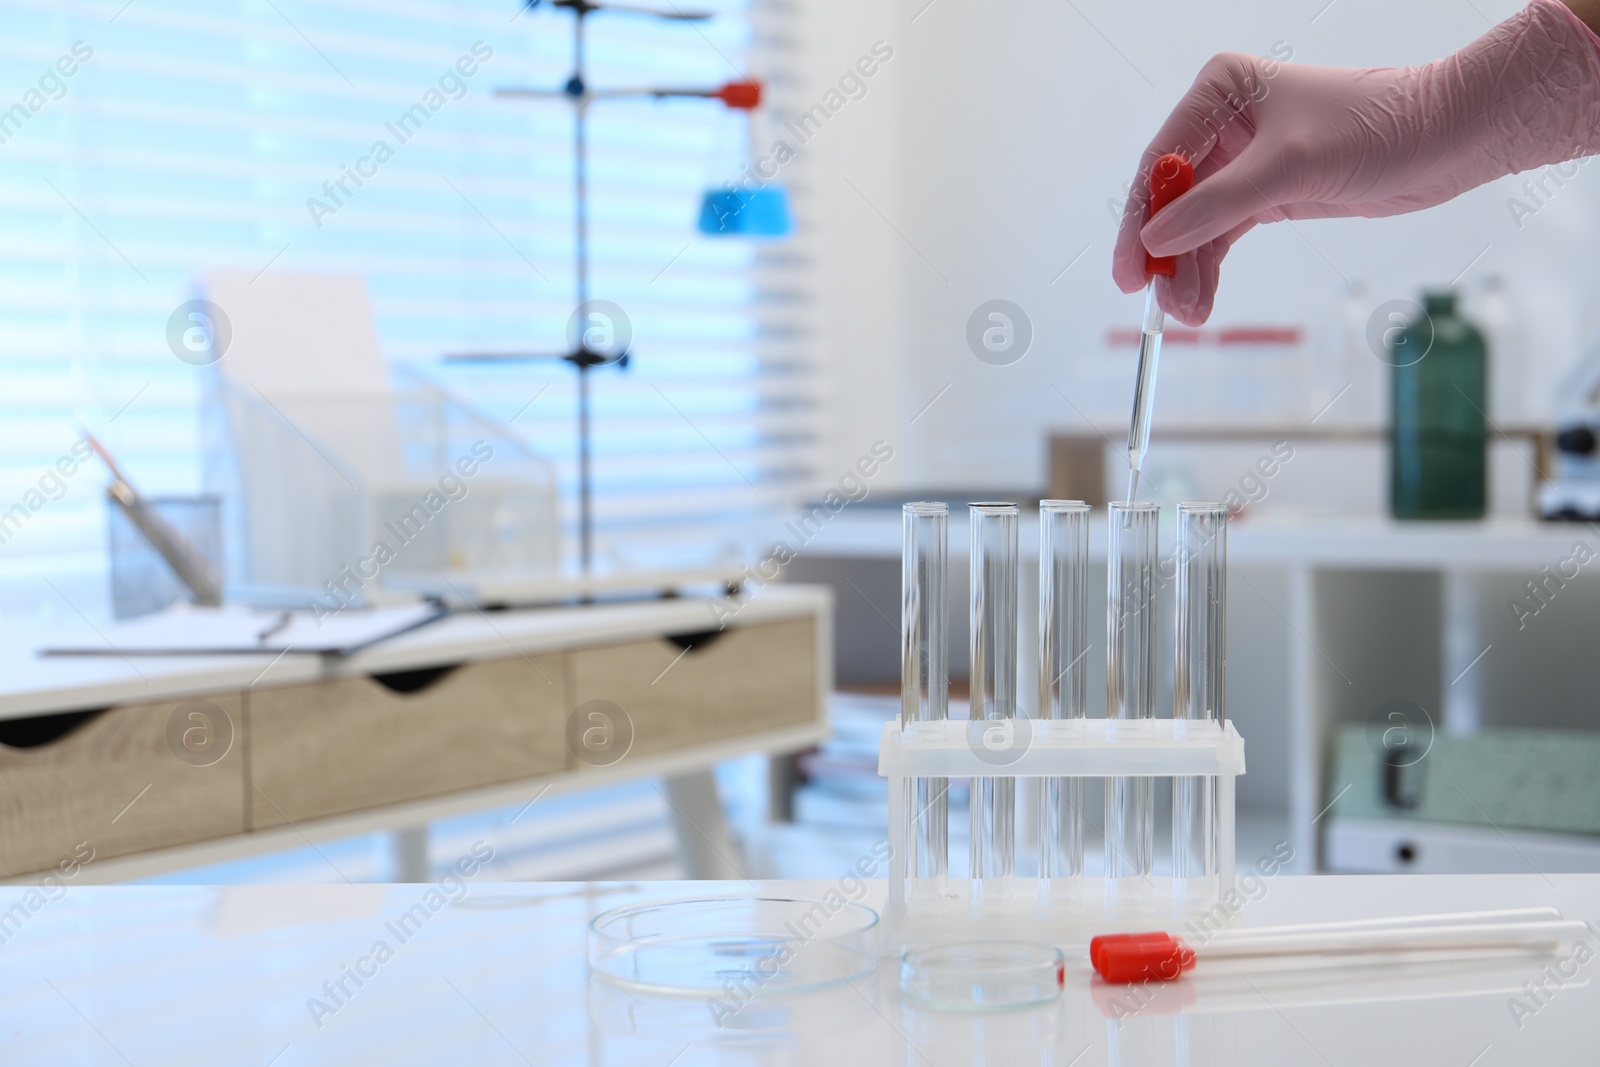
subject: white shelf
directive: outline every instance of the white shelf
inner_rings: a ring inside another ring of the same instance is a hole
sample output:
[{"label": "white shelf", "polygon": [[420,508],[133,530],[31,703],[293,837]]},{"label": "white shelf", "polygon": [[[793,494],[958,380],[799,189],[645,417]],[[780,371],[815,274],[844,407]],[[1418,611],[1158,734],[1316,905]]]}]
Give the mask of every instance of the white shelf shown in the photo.
[{"label": "white shelf", "polygon": [[[1574,542],[1595,532],[1585,524],[1543,523],[1528,519],[1498,519],[1468,522],[1420,522],[1379,519],[1248,518],[1232,520],[1229,529],[1229,560],[1233,565],[1293,566],[1360,569],[1520,571],[1548,564],[1568,554]],[[806,556],[899,560],[902,540],[901,512],[893,508],[864,508],[840,514],[806,545]],[[968,544],[965,509],[950,509],[950,556],[964,559]],[[1037,517],[1024,510],[1018,544],[1024,556],[1037,555]],[[1091,557],[1104,560],[1106,549],[1105,513],[1099,510],[1090,526]],[[1174,523],[1170,513],[1162,517],[1163,547],[1170,547]]]},{"label": "white shelf", "polygon": [[[1266,757],[1287,764],[1289,835],[1300,873],[1318,869],[1320,821],[1329,796],[1322,786],[1325,745],[1334,728],[1333,711],[1347,682],[1321,655],[1329,626],[1353,624],[1336,616],[1322,596],[1331,585],[1318,574],[1345,571],[1408,571],[1440,574],[1440,616],[1444,621],[1439,664],[1443,702],[1438,715],[1446,729],[1469,729],[1475,720],[1477,678],[1467,670],[1485,648],[1471,621],[1473,576],[1498,572],[1531,576],[1571,555],[1575,541],[1592,541],[1597,529],[1585,524],[1543,523],[1530,519],[1494,519],[1471,522],[1402,522],[1380,517],[1325,520],[1285,515],[1247,516],[1230,524],[1228,554],[1232,568],[1270,568],[1287,572],[1283,594],[1244,590],[1242,596],[1274,614],[1287,633],[1286,744]],[[901,550],[901,518],[898,508],[861,507],[843,512],[819,532],[805,550],[809,558],[898,562]],[[1037,565],[1037,518],[1024,513],[1018,542],[1023,555],[1023,595],[1025,604]],[[953,572],[965,569],[968,540],[964,507],[951,512],[950,551]],[[1023,684],[1030,684],[1037,668],[1030,655],[1029,613],[1024,609],[1020,671]],[[1105,560],[1106,524],[1101,511],[1090,525],[1090,558]],[[1174,524],[1168,511],[1161,552],[1171,551]]]},{"label": "white shelf", "polygon": [[1600,872],[1600,837],[1509,829],[1400,820],[1330,818],[1324,836],[1324,865],[1333,873],[1406,873],[1427,874],[1460,873],[1506,874]]}]

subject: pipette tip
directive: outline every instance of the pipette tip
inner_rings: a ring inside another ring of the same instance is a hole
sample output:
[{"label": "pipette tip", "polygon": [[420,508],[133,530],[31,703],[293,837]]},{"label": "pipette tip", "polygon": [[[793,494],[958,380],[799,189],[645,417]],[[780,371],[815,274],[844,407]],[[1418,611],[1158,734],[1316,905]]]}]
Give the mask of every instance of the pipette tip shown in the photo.
[{"label": "pipette tip", "polygon": [[1130,505],[1135,501],[1140,477],[1140,472],[1138,468],[1131,468],[1129,476],[1128,489],[1126,497],[1126,503]]}]

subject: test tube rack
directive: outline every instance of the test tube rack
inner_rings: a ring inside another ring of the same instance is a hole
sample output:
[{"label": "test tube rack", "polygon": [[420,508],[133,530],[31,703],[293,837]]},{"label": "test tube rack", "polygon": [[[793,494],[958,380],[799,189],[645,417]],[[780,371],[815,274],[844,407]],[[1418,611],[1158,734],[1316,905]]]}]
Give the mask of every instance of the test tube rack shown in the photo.
[{"label": "test tube rack", "polygon": [[[1151,878],[1146,891],[1113,896],[1104,891],[1102,880],[1079,876],[1057,879],[1012,876],[1008,885],[987,884],[976,893],[969,878],[920,879],[908,877],[906,833],[891,856],[885,924],[891,940],[904,945],[1001,937],[1009,926],[1012,937],[1039,941],[1045,929],[1057,934],[1058,943],[1076,943],[1080,935],[1143,925],[1154,919],[1207,911],[1233,889],[1234,847],[1234,777],[1245,772],[1243,740],[1231,723],[1161,719],[1131,722],[1101,719],[1015,720],[1011,737],[996,736],[1000,723],[957,721],[886,725],[880,744],[879,774],[889,779],[889,826],[910,827],[907,782],[924,777],[1077,778],[1201,776],[1217,780],[1217,870],[1209,885],[1176,885],[1173,878]],[[1011,764],[997,767],[994,758],[1004,752],[1021,752]]]},{"label": "test tube rack", "polygon": [[[918,505],[907,505],[907,564],[903,643],[907,709],[922,706],[925,715],[886,723],[880,742],[879,775],[888,779],[888,821],[892,846],[884,921],[887,946],[894,948],[965,941],[1008,939],[1080,945],[1099,932],[1149,928],[1211,912],[1233,892],[1235,857],[1235,778],[1245,772],[1244,739],[1219,712],[1213,718],[1052,718],[1024,717],[953,719],[926,709],[945,707],[947,684],[943,676],[945,626],[931,622],[943,609],[943,577],[927,582],[944,569],[943,526],[935,555],[912,561],[913,545],[921,552],[929,536],[911,530]],[[1174,875],[1155,876],[1148,862],[1140,877],[1091,878],[1083,872],[1081,830],[1076,861],[1053,873],[1045,852],[1052,847],[1042,824],[1038,838],[1040,877],[973,869],[971,877],[957,877],[949,866],[947,782],[972,779],[971,805],[978,805],[980,780],[1011,781],[1003,796],[1038,797],[1052,780],[1159,779],[1208,783],[1213,798],[1201,875],[1179,876],[1180,864],[1194,865],[1192,842],[1181,846],[1176,825],[1172,834]],[[1016,597],[995,596],[973,585],[973,626],[980,626],[980,599],[1015,612]],[[1220,663],[1220,633],[1203,635],[1207,647]],[[1039,792],[1014,788],[1018,779],[1038,779]],[[1001,621],[1000,629],[1013,644],[1019,628]],[[1220,626],[1221,611],[1213,610],[1213,627]],[[1041,646],[1050,628],[1040,625]],[[1039,663],[1051,661],[1042,647]]]}]

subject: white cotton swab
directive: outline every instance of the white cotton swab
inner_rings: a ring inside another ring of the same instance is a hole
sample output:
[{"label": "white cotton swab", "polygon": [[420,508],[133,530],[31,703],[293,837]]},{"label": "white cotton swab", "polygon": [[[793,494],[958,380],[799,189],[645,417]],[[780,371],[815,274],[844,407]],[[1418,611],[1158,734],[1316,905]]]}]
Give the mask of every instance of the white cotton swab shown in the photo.
[{"label": "white cotton swab", "polygon": [[1593,934],[1586,922],[1561,919],[1554,908],[1531,908],[1319,923],[1227,931],[1191,945],[1178,936],[1162,932],[1106,935],[1090,941],[1091,963],[1107,982],[1171,981],[1203,959],[1281,958],[1299,956],[1356,956],[1379,953],[1422,952],[1478,953],[1511,951],[1549,953],[1564,951]]},{"label": "white cotton swab", "polygon": [[1206,936],[1194,930],[1196,940],[1210,941],[1286,933],[1311,933],[1416,927],[1449,926],[1485,923],[1507,923],[1553,921],[1562,919],[1560,911],[1553,906],[1368,918],[1273,926],[1224,928]]},{"label": "white cotton swab", "polygon": [[1193,948],[1197,959],[1229,958],[1307,954],[1344,954],[1370,952],[1430,951],[1445,949],[1498,949],[1509,948],[1540,951],[1557,951],[1583,938],[1589,930],[1581,921],[1558,920],[1533,922],[1479,923],[1298,933],[1280,932],[1258,936],[1218,939]]}]

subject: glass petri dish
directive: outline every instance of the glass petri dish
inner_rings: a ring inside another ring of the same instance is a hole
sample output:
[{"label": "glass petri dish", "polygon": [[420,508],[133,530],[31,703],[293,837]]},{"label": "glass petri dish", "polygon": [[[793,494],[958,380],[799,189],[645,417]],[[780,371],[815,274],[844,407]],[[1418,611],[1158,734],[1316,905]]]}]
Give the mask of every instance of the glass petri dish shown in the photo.
[{"label": "glass petri dish", "polygon": [[[740,1002],[722,992],[710,997],[648,992],[592,974],[587,981],[589,1018],[604,1033],[656,1042],[672,1040],[682,1043],[742,1046],[781,1046],[807,1042],[809,1034],[826,1033],[835,1035],[882,1024],[875,1006],[850,984],[844,982]],[[601,1056],[595,1062],[610,1062]]]},{"label": "glass petri dish", "polygon": [[603,913],[591,921],[588,942],[590,972],[630,988],[657,993],[703,995],[711,992],[741,1004],[755,997],[818,988],[868,975],[877,967],[879,915],[870,908],[838,899],[831,905],[822,901],[779,898],[734,897],[685,899],[623,906]]},{"label": "glass petri dish", "polygon": [[1021,942],[968,942],[909,949],[902,953],[900,983],[905,995],[927,1006],[950,1011],[984,1012],[1022,1008],[1048,1003],[1060,995],[1064,982],[1064,956],[1060,950],[1050,945]]}]

